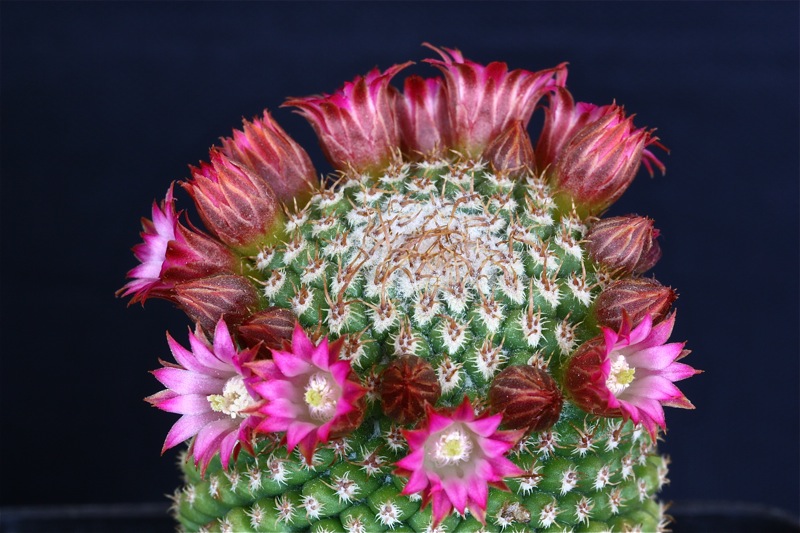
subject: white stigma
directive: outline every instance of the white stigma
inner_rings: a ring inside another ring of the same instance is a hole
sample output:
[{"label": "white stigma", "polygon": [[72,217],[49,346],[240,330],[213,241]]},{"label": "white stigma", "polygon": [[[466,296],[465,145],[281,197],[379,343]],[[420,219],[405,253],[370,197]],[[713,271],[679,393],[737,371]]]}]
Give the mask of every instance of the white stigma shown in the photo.
[{"label": "white stigma", "polygon": [[222,394],[210,395],[206,397],[213,411],[223,413],[233,418],[246,418],[247,415],[241,412],[255,404],[255,402],[247,391],[245,386],[243,377],[239,375],[235,375],[226,382],[223,388]]},{"label": "white stigma", "polygon": [[635,369],[628,364],[626,358],[622,355],[617,354],[617,358],[612,361],[608,379],[606,381],[607,388],[616,396],[628,388],[634,379],[635,373]]},{"label": "white stigma", "polygon": [[338,388],[331,381],[330,375],[321,372],[317,372],[311,376],[305,389],[304,399],[308,407],[310,416],[316,420],[327,421],[331,419],[335,413],[338,393]]},{"label": "white stigma", "polygon": [[433,458],[437,465],[441,466],[448,465],[454,465],[468,460],[471,455],[473,445],[470,437],[465,434],[461,428],[457,428],[441,435],[434,445],[434,451]]}]

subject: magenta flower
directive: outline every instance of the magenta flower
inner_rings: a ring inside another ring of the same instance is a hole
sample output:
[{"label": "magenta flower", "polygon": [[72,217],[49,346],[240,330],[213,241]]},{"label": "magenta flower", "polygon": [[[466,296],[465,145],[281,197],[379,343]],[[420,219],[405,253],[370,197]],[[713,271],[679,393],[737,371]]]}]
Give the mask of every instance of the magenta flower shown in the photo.
[{"label": "magenta flower", "polygon": [[443,71],[450,113],[453,146],[467,151],[471,155],[480,155],[488,144],[511,126],[512,122],[519,121],[526,127],[540,98],[556,87],[563,86],[566,81],[566,65],[562,64],[554,68],[536,72],[519,69],[509,71],[506,63],[494,62],[484,65],[465,59],[459,50],[445,48],[443,50],[427,45],[441,56],[441,60],[430,59],[424,60]]},{"label": "magenta flower", "polygon": [[508,490],[503,480],[507,477],[519,476],[524,472],[503,455],[515,445],[522,433],[518,431],[497,431],[502,419],[501,414],[477,418],[469,400],[466,396],[463,402],[450,414],[435,411],[428,405],[426,428],[402,432],[409,444],[410,454],[397,462],[395,473],[409,478],[402,492],[405,496],[422,492],[423,506],[432,501],[433,525],[438,525],[454,508],[463,515],[468,508],[475,518],[484,523],[489,489],[490,485],[503,490]]},{"label": "magenta flower", "polygon": [[178,365],[162,361],[163,367],[152,372],[167,389],[144,399],[161,410],[184,415],[173,425],[166,439],[161,453],[192,437],[196,437],[191,446],[191,453],[204,472],[215,453],[219,452],[222,465],[227,468],[232,456],[236,457],[240,445],[252,453],[251,440],[252,429],[258,424],[260,416],[250,414],[250,410],[257,405],[258,399],[246,385],[245,379],[248,375],[243,365],[252,360],[257,350],[253,348],[239,352],[235,346],[225,322],[220,320],[216,325],[212,344],[200,333],[189,335],[191,350],[185,349],[167,333],[167,338],[170,349]]},{"label": "magenta flower", "polygon": [[398,93],[389,83],[398,72],[411,63],[410,62],[391,67],[384,72],[374,69],[365,76],[359,76],[332,95],[326,94],[286,100],[284,106],[298,107],[298,112],[308,120],[319,138],[323,151],[330,162],[338,169],[344,169],[348,164],[358,171],[368,171],[382,168],[392,159],[394,150],[399,146],[400,135],[395,110],[395,103]]},{"label": "magenta flower", "polygon": [[142,218],[143,231],[141,235],[143,242],[133,247],[134,255],[141,263],[128,272],[127,277],[132,279],[117,293],[122,296],[134,295],[130,303],[144,302],[149,296],[175,300],[174,285],[219,273],[231,273],[237,271],[237,261],[231,251],[221,243],[200,232],[182,225],[179,221],[179,215],[174,208],[173,185],[171,185],[160,205],[154,202],[152,208],[152,220]]},{"label": "magenta flower", "polygon": [[676,361],[689,354],[683,349],[684,343],[665,343],[672,332],[675,313],[653,327],[651,315],[647,314],[640,324],[631,330],[630,319],[625,313],[623,325],[618,333],[607,327],[602,327],[603,335],[586,342],[574,354],[568,365],[565,384],[576,404],[586,411],[601,416],[618,416],[642,425],[655,439],[656,427],[666,428],[662,405],[692,409],[693,405],[673,383],[699,373],[694,368]]},{"label": "magenta flower", "polygon": [[256,431],[268,433],[285,432],[287,447],[290,451],[297,446],[306,458],[310,461],[318,443],[342,437],[359,426],[363,416],[362,399],[366,391],[361,385],[349,361],[339,360],[339,352],[343,343],[341,339],[329,345],[326,337],[319,345],[314,345],[300,325],[296,323],[292,336],[291,351],[272,349],[272,360],[260,360],[248,364],[254,375],[247,383],[265,400],[258,410],[266,418],[257,426]]},{"label": "magenta flower", "polygon": [[435,156],[440,157],[445,154],[447,149],[451,144],[450,138],[451,134],[449,114],[445,92],[445,87],[441,78],[430,78],[424,79],[418,76],[410,76],[405,79],[402,97],[397,98],[397,117],[399,122],[403,152],[412,159],[416,159],[420,156]]}]

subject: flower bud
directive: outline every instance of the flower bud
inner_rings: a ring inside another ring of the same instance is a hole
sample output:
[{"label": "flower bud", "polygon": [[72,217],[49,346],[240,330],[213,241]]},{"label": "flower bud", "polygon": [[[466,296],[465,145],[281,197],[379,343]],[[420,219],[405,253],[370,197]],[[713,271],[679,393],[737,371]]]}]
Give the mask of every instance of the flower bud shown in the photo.
[{"label": "flower bud", "polygon": [[292,139],[272,118],[265,110],[262,119],[256,118],[251,122],[243,121],[243,131],[235,130],[232,138],[222,139],[222,151],[233,162],[264,180],[275,193],[278,199],[289,205],[296,197],[299,205],[303,205],[316,184],[316,172],[306,151]]},{"label": "flower bud", "polygon": [[618,271],[627,274],[640,274],[651,268],[660,259],[661,251],[656,239],[659,233],[653,226],[653,221],[648,218],[632,215],[602,219],[592,226],[587,236],[587,249],[592,259],[605,265],[613,271]]},{"label": "flower bud", "polygon": [[445,151],[450,145],[450,124],[444,84],[441,78],[430,78],[424,79],[418,76],[409,76],[405,81],[403,95],[396,99],[397,117],[400,126],[401,142],[404,154],[413,160],[423,156],[430,156],[439,157],[445,155]]},{"label": "flower bud", "polygon": [[232,247],[244,252],[255,252],[258,246],[274,240],[279,232],[281,215],[279,202],[273,190],[264,180],[238,165],[217,149],[212,149],[210,153],[211,163],[202,163],[199,168],[191,167],[193,179],[182,184],[191,196],[206,227],[222,241]]},{"label": "flower bud", "polygon": [[453,147],[471,156],[479,156],[491,141],[500,135],[515,121],[520,121],[526,127],[540,98],[558,86],[563,86],[566,81],[566,63],[553,68],[536,72],[519,69],[509,71],[507,64],[502,62],[492,62],[485,66],[464,58],[459,50],[445,48],[441,49],[425,44],[441,56],[441,60],[428,59],[424,61],[440,69],[444,76],[450,113]]},{"label": "flower bud", "polygon": [[521,429],[527,433],[543,431],[553,426],[559,419],[563,402],[562,394],[553,378],[545,371],[529,365],[514,365],[506,368],[496,376],[489,390],[489,400],[492,412],[503,414],[503,425],[510,429]]},{"label": "flower bud", "polygon": [[291,342],[294,326],[297,320],[294,314],[289,310],[277,307],[271,307],[253,314],[249,317],[239,326],[238,331],[242,339],[252,346],[262,343],[259,352],[259,358],[269,358],[271,349],[283,349],[283,341]]},{"label": "flower bud", "polygon": [[600,335],[584,343],[578,348],[569,361],[564,381],[564,385],[572,400],[578,407],[587,412],[599,416],[621,416],[619,409],[610,406],[609,398],[610,394],[603,380],[598,378],[604,366],[609,366],[605,339]]},{"label": "flower bud", "polygon": [[173,284],[177,284],[222,273],[234,273],[239,270],[238,262],[232,251],[220,242],[194,228],[178,224],[175,230],[175,239],[168,242],[162,273],[162,279]]},{"label": "flower bud", "polygon": [[434,406],[441,395],[441,388],[436,373],[431,365],[423,359],[414,355],[403,355],[394,360],[382,373],[379,388],[384,413],[390,418],[403,425],[419,421],[426,414],[426,405]]},{"label": "flower bud", "polygon": [[207,331],[212,331],[221,317],[230,325],[238,324],[258,308],[258,294],[252,284],[245,277],[233,275],[218,275],[212,277],[200,279],[176,285],[175,289],[177,302],[187,315]]},{"label": "flower bud", "polygon": [[334,167],[341,170],[351,167],[360,172],[375,171],[386,167],[393,157],[393,152],[399,144],[400,134],[395,111],[395,103],[398,93],[389,83],[396,74],[412,62],[408,62],[388,68],[384,73],[375,68],[365,76],[358,76],[334,94],[289,99],[282,105],[297,107],[299,113],[307,119],[315,131],[325,155]]},{"label": "flower bud", "polygon": [[527,168],[533,168],[534,162],[534,154],[531,140],[522,122],[514,121],[508,129],[488,145],[483,157],[490,162],[495,172],[500,173],[511,174],[520,172]]},{"label": "flower bud", "polygon": [[667,314],[672,304],[677,297],[675,291],[669,287],[664,286],[654,279],[644,278],[626,279],[614,281],[599,294],[595,303],[594,311],[599,323],[616,331],[620,329],[624,321],[624,314],[628,314],[633,326],[638,325],[647,314],[651,315],[654,323],[660,322]]},{"label": "flower bud", "polygon": [[650,170],[650,163],[656,164],[663,172],[663,165],[645,147],[657,142],[657,138],[651,136],[651,131],[633,128],[632,117],[626,117],[622,108],[613,105],[607,107],[603,116],[579,130],[563,148],[556,159],[551,178],[562,199],[573,202],[584,215],[601,213],[619,198],[632,182],[643,160]]}]

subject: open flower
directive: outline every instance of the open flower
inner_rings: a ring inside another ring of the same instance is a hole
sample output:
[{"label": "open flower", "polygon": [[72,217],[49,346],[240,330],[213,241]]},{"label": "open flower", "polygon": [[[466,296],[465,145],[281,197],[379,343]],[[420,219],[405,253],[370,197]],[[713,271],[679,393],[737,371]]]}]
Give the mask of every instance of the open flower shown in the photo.
[{"label": "open flower", "polygon": [[248,382],[258,394],[266,400],[258,411],[266,417],[256,428],[259,432],[286,432],[287,448],[291,451],[297,446],[306,458],[310,460],[318,443],[341,437],[359,426],[363,416],[362,398],[366,391],[360,384],[348,361],[339,360],[342,339],[330,344],[325,337],[318,346],[313,344],[300,325],[296,323],[292,338],[291,351],[272,350],[272,360],[260,360],[248,364],[254,375]]},{"label": "open flower", "polygon": [[603,326],[603,335],[586,342],[574,354],[568,365],[565,384],[576,404],[586,411],[599,416],[621,416],[643,426],[654,438],[657,426],[665,429],[665,419],[662,405],[692,409],[693,405],[673,383],[699,373],[694,368],[676,361],[690,352],[683,350],[684,343],[665,343],[673,329],[675,313],[653,327],[649,313],[636,328],[631,329],[630,320],[626,313],[619,333]]},{"label": "open flower", "polygon": [[432,501],[434,526],[441,522],[454,509],[463,514],[467,509],[484,524],[489,485],[508,491],[503,479],[520,475],[524,472],[503,455],[512,448],[521,435],[519,431],[497,431],[502,419],[501,414],[477,418],[469,400],[466,396],[463,402],[450,414],[439,412],[428,406],[426,426],[420,429],[402,432],[409,443],[410,454],[397,462],[395,473],[409,478],[401,494],[422,493],[423,506]]},{"label": "open flower", "polygon": [[133,248],[134,255],[141,263],[128,272],[128,278],[132,279],[117,293],[122,296],[134,295],[130,303],[144,302],[149,296],[175,300],[174,286],[178,283],[185,282],[215,274],[237,271],[237,262],[232,252],[226,246],[205,234],[183,225],[179,221],[180,213],[176,212],[174,207],[173,184],[160,205],[154,202],[152,208],[152,220],[143,218],[142,223],[143,230],[141,234],[143,241]]},{"label": "open flower", "polygon": [[189,333],[191,351],[178,344],[168,333],[167,338],[170,349],[178,365],[162,361],[163,367],[152,372],[167,389],[146,398],[148,402],[162,410],[183,415],[173,426],[166,437],[161,453],[194,436],[191,451],[196,464],[201,464],[203,472],[219,450],[222,464],[226,469],[232,455],[235,459],[240,444],[252,452],[250,441],[251,430],[257,424],[259,416],[250,414],[250,409],[257,404],[257,399],[245,383],[246,372],[243,365],[255,357],[256,349],[249,349],[239,352],[235,346],[225,322],[221,319],[216,325],[212,344],[203,335]]}]

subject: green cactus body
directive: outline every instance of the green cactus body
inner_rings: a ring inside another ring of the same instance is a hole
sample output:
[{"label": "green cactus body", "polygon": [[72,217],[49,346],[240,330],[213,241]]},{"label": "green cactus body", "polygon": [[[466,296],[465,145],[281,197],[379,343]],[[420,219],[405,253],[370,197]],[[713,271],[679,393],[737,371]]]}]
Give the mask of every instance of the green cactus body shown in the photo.
[{"label": "green cactus body", "polygon": [[401,495],[406,479],[393,473],[393,464],[408,452],[400,426],[384,414],[377,390],[380,372],[398,356],[411,353],[432,364],[443,392],[435,407],[457,406],[467,395],[477,409],[488,408],[488,391],[494,377],[508,365],[531,365],[547,371],[562,389],[566,364],[576,347],[601,333],[591,308],[596,295],[616,277],[591,260],[583,243],[587,228],[574,211],[559,208],[546,181],[529,171],[509,178],[470,160],[394,164],[380,177],[350,173],[313,195],[307,207],[288,216],[285,226],[286,240],[248,259],[246,270],[260,294],[262,308],[277,306],[291,310],[305,329],[317,337],[346,338],[341,358],[348,359],[367,391],[365,420],[354,433],[319,446],[310,464],[296,452],[289,454],[278,438],[256,437],[254,456],[243,450],[227,470],[216,457],[202,476],[191,460],[182,461],[186,486],[174,495],[174,513],[187,531],[310,531],[314,532],[431,531],[653,531],[664,527],[663,507],[653,499],[666,480],[667,460],[659,455],[649,434],[630,422],[587,414],[565,398],[559,421],[548,430],[527,434],[507,456],[526,473],[506,480],[511,492],[490,488],[485,526],[470,515],[452,514],[433,529],[430,506],[422,507],[419,495]]}]

